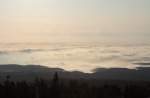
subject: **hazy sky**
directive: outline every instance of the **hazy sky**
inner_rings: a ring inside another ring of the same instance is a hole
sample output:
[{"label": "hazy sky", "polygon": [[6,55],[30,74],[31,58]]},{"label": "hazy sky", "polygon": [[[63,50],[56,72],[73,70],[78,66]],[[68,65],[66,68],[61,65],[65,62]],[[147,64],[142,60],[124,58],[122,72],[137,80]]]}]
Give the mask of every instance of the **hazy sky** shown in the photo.
[{"label": "hazy sky", "polygon": [[95,40],[99,41],[103,40],[108,41],[118,41],[123,40],[128,41],[150,42],[150,0],[0,0],[0,42],[33,42],[66,41],[85,41],[89,40],[93,41]]}]

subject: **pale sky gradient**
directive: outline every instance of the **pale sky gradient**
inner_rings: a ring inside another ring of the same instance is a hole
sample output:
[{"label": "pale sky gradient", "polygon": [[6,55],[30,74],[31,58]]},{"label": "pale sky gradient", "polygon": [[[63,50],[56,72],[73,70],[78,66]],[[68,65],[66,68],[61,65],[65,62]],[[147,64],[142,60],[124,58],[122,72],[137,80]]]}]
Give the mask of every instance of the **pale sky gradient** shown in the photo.
[{"label": "pale sky gradient", "polygon": [[0,0],[0,42],[41,42],[64,41],[104,41],[119,41],[123,40],[129,42],[127,41],[150,43],[150,0]]}]

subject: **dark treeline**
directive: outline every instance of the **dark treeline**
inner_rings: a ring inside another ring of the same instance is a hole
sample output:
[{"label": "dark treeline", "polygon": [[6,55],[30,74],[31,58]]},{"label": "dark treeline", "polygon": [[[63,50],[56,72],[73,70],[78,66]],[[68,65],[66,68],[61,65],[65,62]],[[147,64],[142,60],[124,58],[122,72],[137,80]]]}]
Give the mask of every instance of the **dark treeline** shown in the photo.
[{"label": "dark treeline", "polygon": [[0,84],[0,98],[149,98],[150,94],[150,87],[149,83],[142,85],[136,84],[127,84],[121,85],[113,84],[95,85],[91,85],[87,82],[76,80],[65,80],[65,81],[59,78],[59,74],[55,73],[52,80],[48,81],[48,80],[39,79],[35,79],[35,81],[33,82],[20,81],[16,82],[11,81],[11,80],[10,76],[7,76],[5,81],[1,83]]}]

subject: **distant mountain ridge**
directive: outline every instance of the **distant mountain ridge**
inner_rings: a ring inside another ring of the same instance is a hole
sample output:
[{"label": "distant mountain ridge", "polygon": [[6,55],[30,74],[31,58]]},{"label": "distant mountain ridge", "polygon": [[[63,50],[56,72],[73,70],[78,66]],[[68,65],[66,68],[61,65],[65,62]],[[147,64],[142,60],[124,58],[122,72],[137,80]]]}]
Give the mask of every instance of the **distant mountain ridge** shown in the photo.
[{"label": "distant mountain ridge", "polygon": [[69,72],[59,68],[49,68],[44,66],[36,65],[23,65],[10,64],[6,65],[0,65],[0,80],[5,80],[6,76],[8,75],[10,76],[12,80],[32,80],[38,77],[39,78],[49,79],[52,78],[54,73],[57,72],[61,78],[70,79],[88,79],[105,80],[123,80],[136,81],[140,80],[145,81],[150,81],[150,67],[144,68],[145,67],[140,67],[136,69],[118,68],[112,68],[108,69],[102,68],[98,68],[94,70],[94,73],[85,73],[77,71]]}]

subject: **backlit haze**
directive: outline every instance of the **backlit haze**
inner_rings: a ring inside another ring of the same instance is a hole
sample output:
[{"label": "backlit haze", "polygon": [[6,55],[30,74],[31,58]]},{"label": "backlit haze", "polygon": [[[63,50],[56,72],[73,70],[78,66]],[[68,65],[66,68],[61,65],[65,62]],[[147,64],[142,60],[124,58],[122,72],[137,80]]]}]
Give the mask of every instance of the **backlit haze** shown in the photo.
[{"label": "backlit haze", "polygon": [[37,42],[58,41],[63,40],[70,41],[75,40],[79,41],[95,40],[101,40],[105,39],[110,41],[114,41],[114,39],[118,41],[123,39],[127,41],[128,39],[132,40],[136,39],[145,42],[149,39],[150,33],[149,35],[150,29],[150,0],[0,0],[0,42]]},{"label": "backlit haze", "polygon": [[56,67],[63,68],[67,70],[78,70],[82,71],[87,72],[95,68],[102,67],[121,67],[134,68],[141,65],[138,63],[149,63],[150,59],[149,45],[150,41],[150,0],[0,0],[0,64],[38,64],[45,65],[51,67]]}]

